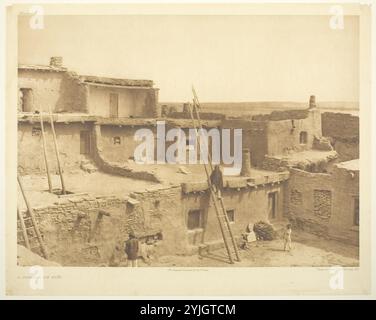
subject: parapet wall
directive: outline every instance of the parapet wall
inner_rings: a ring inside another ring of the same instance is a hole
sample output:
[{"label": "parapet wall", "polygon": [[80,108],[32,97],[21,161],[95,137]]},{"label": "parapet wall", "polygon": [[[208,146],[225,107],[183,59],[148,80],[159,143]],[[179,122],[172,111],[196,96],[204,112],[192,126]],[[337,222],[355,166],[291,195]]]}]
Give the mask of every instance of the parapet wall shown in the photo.
[{"label": "parapet wall", "polygon": [[102,137],[101,134],[100,125],[94,125],[93,134],[93,138],[94,142],[93,147],[93,157],[95,162],[100,169],[107,173],[116,175],[125,176],[131,178],[145,180],[159,183],[161,181],[156,174],[148,171],[136,170],[131,168],[125,164],[123,164],[116,162],[111,162],[106,159],[103,153]]}]

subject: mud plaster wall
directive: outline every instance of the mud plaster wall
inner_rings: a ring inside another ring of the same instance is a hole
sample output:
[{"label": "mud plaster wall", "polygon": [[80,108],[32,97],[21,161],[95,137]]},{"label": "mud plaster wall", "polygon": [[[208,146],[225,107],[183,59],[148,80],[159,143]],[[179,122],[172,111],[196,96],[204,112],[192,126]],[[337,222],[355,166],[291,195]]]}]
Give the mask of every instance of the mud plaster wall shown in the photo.
[{"label": "mud plaster wall", "polygon": [[330,137],[334,148],[338,153],[339,157],[338,161],[341,162],[359,158],[359,117],[348,114],[338,113],[334,113],[326,112],[322,114],[322,126],[323,136]]},{"label": "mud plaster wall", "polygon": [[268,144],[266,124],[265,122],[253,122],[251,129],[243,129],[243,147],[250,149],[251,161],[251,165],[256,167],[261,165],[264,159],[264,157],[268,151]]},{"label": "mud plaster wall", "polygon": [[92,155],[93,159],[98,167],[103,171],[107,173],[116,175],[125,176],[132,178],[139,179],[156,182],[160,182],[160,180],[155,173],[149,171],[143,170],[141,165],[138,171],[136,168],[130,168],[128,163],[122,161],[118,162],[109,161],[103,151],[104,148],[102,140],[101,130],[101,126],[95,124],[92,133],[92,147],[93,145]]},{"label": "mud plaster wall", "polygon": [[[301,221],[309,223],[308,230],[321,235],[336,238],[353,243],[358,243],[358,232],[353,223],[354,213],[354,199],[359,193],[358,176],[356,173],[353,179],[347,170],[335,168],[332,174],[311,173],[295,169],[291,169],[285,199],[286,211],[291,215]],[[330,209],[330,217],[326,218],[317,214],[320,210],[326,213],[329,205]],[[316,201],[315,201],[315,194],[324,196]],[[330,200],[327,196],[330,191]],[[316,205],[320,202],[320,208]]]},{"label": "mud plaster wall", "polygon": [[[110,161],[119,162],[123,162],[129,159],[134,156],[134,152],[136,148],[142,141],[137,141],[134,139],[135,133],[140,127],[129,127],[107,126],[102,125],[100,129],[102,148],[103,155]],[[114,144],[114,138],[119,136],[120,140],[120,144]],[[152,130],[152,127],[148,128]]]},{"label": "mud plaster wall", "polygon": [[[180,187],[160,187],[146,192],[132,194],[132,202],[114,197],[90,197],[65,199],[47,207],[37,207],[33,209],[49,253],[49,259],[65,265],[107,265],[116,245],[122,249],[131,229],[142,239],[142,235],[155,234],[161,231],[164,239],[158,242],[156,249],[157,255],[176,254],[191,254],[191,245],[198,245],[205,241],[222,241],[217,219],[213,207],[208,205],[208,197],[206,193],[182,195]],[[268,220],[268,192],[278,192],[277,219],[283,214],[283,185],[262,188],[255,190],[231,191],[225,192],[225,202],[226,208],[235,210],[235,221],[232,225],[235,237],[239,237],[250,222],[256,222],[260,220]],[[193,209],[200,209],[204,211],[206,216],[206,231],[187,231],[187,218],[188,212]],[[98,221],[98,209],[106,210],[111,216],[104,216]],[[22,237],[17,240],[22,245]]]},{"label": "mud plaster wall", "polygon": [[[267,131],[268,150],[267,154],[271,156],[279,155],[288,153],[291,151],[300,151],[312,149],[313,141],[314,136],[321,137],[321,116],[319,110],[310,110],[306,119],[285,120],[277,121],[269,121]],[[300,144],[300,133],[303,131],[307,132],[307,144]]]},{"label": "mud plaster wall", "polygon": [[[19,122],[18,125],[18,169],[21,174],[40,173],[45,172],[45,165],[43,151],[43,142],[41,132],[37,135],[33,135],[33,129],[40,128],[40,123],[38,122],[32,124]],[[91,130],[92,126],[90,124],[72,123],[67,124],[59,123],[55,123],[55,129],[58,143],[60,159],[63,169],[66,170],[79,167],[82,157],[80,153],[80,131]],[[48,163],[51,172],[57,172],[57,164],[52,133],[50,125],[46,123],[44,125],[46,141]]]},{"label": "mud plaster wall", "polygon": [[162,230],[163,239],[158,248],[158,254],[179,254],[186,253],[188,242],[182,202],[182,195],[180,185],[179,187],[175,187],[152,191],[132,194],[132,196],[140,202],[134,207],[133,211],[136,212],[142,222],[136,229],[136,231],[140,232],[144,230]]},{"label": "mud plaster wall", "polygon": [[[284,184],[272,186],[270,185],[256,189],[242,189],[238,191],[233,189],[226,190],[223,195],[226,210],[235,210],[235,220],[231,225],[234,236],[239,237],[244,233],[249,223],[254,223],[260,220],[267,221],[274,221],[269,219],[268,202],[268,194],[271,192],[277,192],[276,219],[282,218],[284,211]],[[221,232],[216,215],[215,208],[212,202],[209,203],[209,197],[208,193],[198,193],[194,194],[184,195],[183,200],[183,213],[186,226],[189,211],[198,209],[202,210],[205,229],[189,230],[185,226],[185,231],[188,237],[188,240],[191,245],[198,245],[204,242],[222,241]]]},{"label": "mud plaster wall", "polygon": [[351,243],[359,244],[359,227],[354,225],[354,215],[355,199],[359,197],[359,171],[351,171],[341,168],[335,167],[332,174],[333,180],[333,185],[335,190],[333,198],[333,208],[332,215],[329,222],[330,232],[335,236],[342,238],[349,239]]},{"label": "mud plaster wall", "polygon": [[19,69],[18,74],[18,88],[28,88],[32,89],[32,111],[41,110],[48,112],[50,107],[52,112],[86,112],[86,99],[85,86],[81,84],[73,77],[66,72],[43,71]]},{"label": "mud plaster wall", "polygon": [[[138,225],[133,224],[133,229],[139,233],[148,232],[155,230],[161,230],[163,235],[163,241],[160,242],[158,249],[159,255],[172,254],[181,254],[190,253],[190,246],[197,246],[203,242],[222,241],[221,235],[214,207],[209,201],[209,197],[207,192],[203,192],[186,194],[182,194],[181,187],[172,187],[131,194],[133,198],[140,202],[134,206],[127,209],[128,214],[133,213],[137,217]],[[232,224],[234,235],[239,238],[245,231],[247,226],[250,222],[256,222],[260,220],[268,220],[268,192],[277,192],[276,219],[281,218],[284,210],[284,183],[279,185],[269,186],[257,189],[228,190],[224,194],[224,200],[227,211],[231,209],[235,210],[235,222]],[[192,231],[187,228],[188,211],[197,209],[202,210],[204,221],[205,231],[199,229]]]},{"label": "mud plaster wall", "polygon": [[156,108],[158,97],[158,90],[149,88],[141,89],[135,89],[111,87],[89,85],[89,114],[99,116],[110,117],[110,94],[113,93],[118,94],[118,117],[153,117],[157,116],[157,108]]}]

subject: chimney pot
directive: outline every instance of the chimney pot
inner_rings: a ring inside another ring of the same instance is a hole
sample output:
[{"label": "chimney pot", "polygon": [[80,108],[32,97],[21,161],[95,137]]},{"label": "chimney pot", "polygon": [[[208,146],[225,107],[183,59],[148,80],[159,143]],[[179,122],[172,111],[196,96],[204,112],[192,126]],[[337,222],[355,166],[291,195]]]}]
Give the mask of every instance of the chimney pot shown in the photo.
[{"label": "chimney pot", "polygon": [[242,155],[242,161],[241,176],[245,176],[249,177],[251,174],[251,165],[250,150],[247,148],[243,148]]},{"label": "chimney pot", "polygon": [[59,56],[54,56],[56,57],[51,57],[50,60],[50,66],[53,67],[57,68],[61,68],[63,64],[63,58]]},{"label": "chimney pot", "polygon": [[309,105],[310,110],[311,108],[315,108],[316,106],[316,102],[315,95],[312,95],[310,96]]}]

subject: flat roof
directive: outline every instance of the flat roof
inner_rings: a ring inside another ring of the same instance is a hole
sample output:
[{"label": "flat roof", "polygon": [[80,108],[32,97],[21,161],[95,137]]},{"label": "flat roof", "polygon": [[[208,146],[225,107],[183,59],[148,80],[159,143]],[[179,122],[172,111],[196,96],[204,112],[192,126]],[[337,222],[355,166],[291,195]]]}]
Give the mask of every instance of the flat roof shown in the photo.
[{"label": "flat roof", "polygon": [[348,170],[353,171],[359,171],[359,159],[353,159],[348,161],[337,163],[335,166],[339,168]]}]

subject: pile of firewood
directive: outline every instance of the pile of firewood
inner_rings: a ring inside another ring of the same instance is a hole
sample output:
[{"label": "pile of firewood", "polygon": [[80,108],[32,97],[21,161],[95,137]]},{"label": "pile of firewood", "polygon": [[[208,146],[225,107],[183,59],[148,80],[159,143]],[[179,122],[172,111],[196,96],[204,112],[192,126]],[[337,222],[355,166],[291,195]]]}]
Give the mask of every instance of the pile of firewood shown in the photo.
[{"label": "pile of firewood", "polygon": [[268,222],[260,221],[256,223],[255,222],[253,229],[254,233],[255,232],[257,240],[264,240],[268,241],[272,240],[276,238],[276,231],[274,230],[272,225],[267,223]]}]

